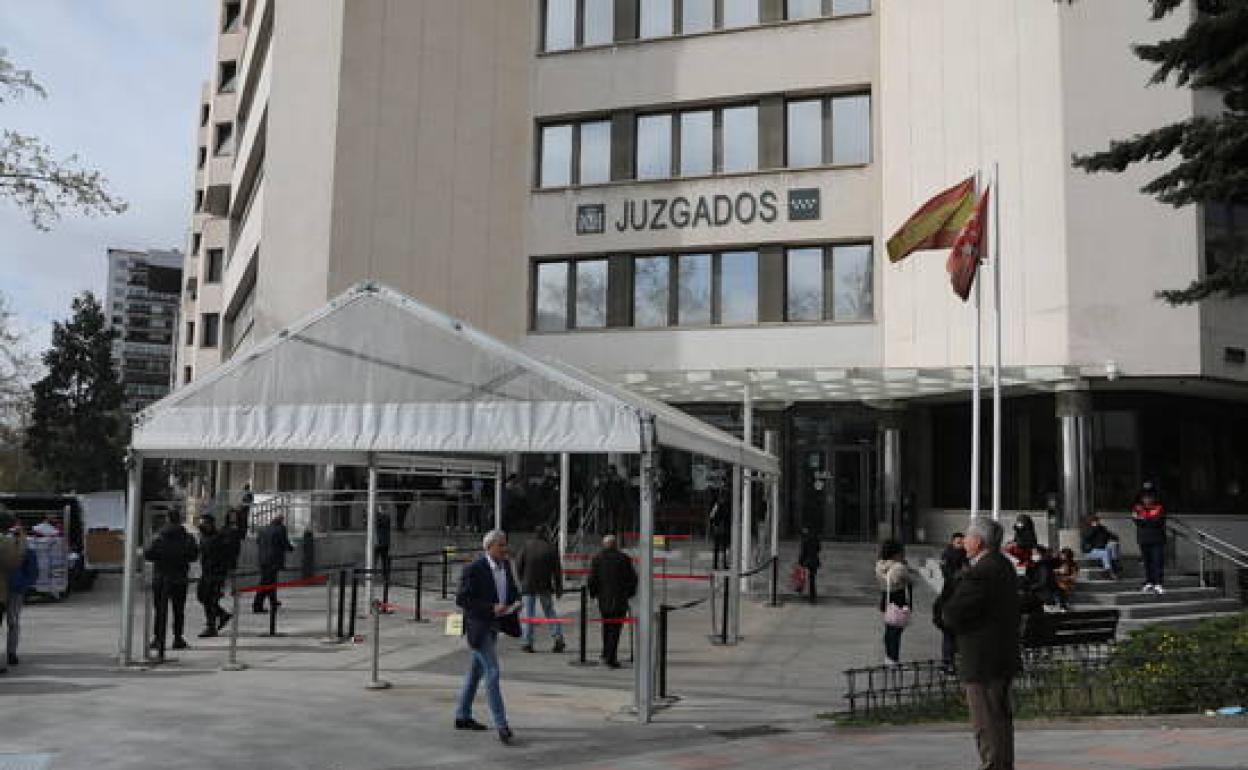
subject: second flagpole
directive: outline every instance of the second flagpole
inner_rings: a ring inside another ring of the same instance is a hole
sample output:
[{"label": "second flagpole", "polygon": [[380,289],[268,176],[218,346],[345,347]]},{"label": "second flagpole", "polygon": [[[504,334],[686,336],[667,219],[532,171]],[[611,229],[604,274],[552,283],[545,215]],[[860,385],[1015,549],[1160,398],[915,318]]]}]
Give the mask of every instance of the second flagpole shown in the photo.
[{"label": "second flagpole", "polygon": [[1001,511],[1002,396],[1001,391],[1002,346],[1001,264],[1000,206],[1001,195],[999,163],[994,161],[992,186],[993,194],[993,240],[992,245],[993,257],[994,357],[992,390],[993,402],[992,497],[992,519],[999,522]]}]

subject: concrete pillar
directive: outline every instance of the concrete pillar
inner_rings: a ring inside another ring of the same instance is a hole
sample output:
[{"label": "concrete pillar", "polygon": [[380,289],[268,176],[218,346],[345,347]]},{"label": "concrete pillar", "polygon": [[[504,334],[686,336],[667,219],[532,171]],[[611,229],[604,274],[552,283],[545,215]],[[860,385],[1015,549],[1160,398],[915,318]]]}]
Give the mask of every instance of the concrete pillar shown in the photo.
[{"label": "concrete pillar", "polygon": [[891,537],[902,539],[908,538],[908,529],[901,520],[902,486],[902,425],[904,421],[904,413],[901,408],[890,407],[883,414],[880,425],[882,463],[881,467],[883,515]]},{"label": "concrete pillar", "polygon": [[1092,488],[1091,428],[1092,406],[1090,390],[1077,384],[1067,389],[1059,390],[1056,394],[1056,414],[1059,425],[1059,443],[1061,478],[1061,508],[1057,524],[1064,534],[1068,530],[1077,530],[1086,516],[1090,515],[1093,509]]},{"label": "concrete pillar", "polygon": [[[142,507],[142,482],[143,456],[137,453],[131,453],[126,496],[127,514],[124,547],[121,622],[119,645],[119,665],[124,666],[133,662],[133,619],[134,585],[138,566]],[[141,644],[146,645],[149,641],[144,639]]]}]

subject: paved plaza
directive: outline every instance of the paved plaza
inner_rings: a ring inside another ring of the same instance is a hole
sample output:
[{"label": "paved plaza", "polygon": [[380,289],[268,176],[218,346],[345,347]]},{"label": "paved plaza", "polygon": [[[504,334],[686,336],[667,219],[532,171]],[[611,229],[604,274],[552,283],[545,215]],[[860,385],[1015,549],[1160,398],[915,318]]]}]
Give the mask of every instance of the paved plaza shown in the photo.
[{"label": "paved plaza", "polygon": [[[503,646],[504,693],[518,743],[506,748],[490,733],[464,733],[451,730],[452,708],[466,659],[460,639],[445,636],[442,622],[416,624],[402,613],[382,618],[381,677],[394,685],[388,690],[368,690],[370,643],[324,644],[326,589],[316,587],[285,591],[277,638],[267,637],[267,617],[245,612],[237,654],[246,671],[222,671],[228,639],[199,640],[200,607],[188,602],[189,650],[173,653],[177,660],[146,670],[117,670],[115,656],[119,584],[107,575],[92,592],[28,607],[22,663],[0,681],[0,768],[312,768],[364,770],[435,767],[662,768],[973,768],[973,743],[962,724],[867,730],[840,728],[817,715],[842,708],[843,668],[880,661],[879,621],[869,586],[856,584],[857,570],[831,570],[822,581],[826,599],[815,607],[789,596],[779,609],[749,601],[743,617],[743,643],[729,649],[709,644],[710,612],[706,604],[672,615],[669,690],[676,697],[646,728],[630,712],[633,671],[574,666],[579,638],[575,625],[568,628],[569,652],[551,655],[549,637],[538,634],[538,654],[522,654],[517,640]],[[1021,725],[1018,766],[1029,770],[1248,767],[1248,732],[1243,721],[1176,718]],[[931,657],[939,641],[925,613],[920,613],[902,641],[904,658]],[[675,604],[705,592],[704,584],[673,580],[668,596]],[[434,591],[425,595],[425,608],[436,611],[450,606]],[[392,600],[410,605],[412,591],[396,588]],[[597,629],[591,626],[589,659],[598,655]],[[565,614],[575,610],[574,593],[561,603]],[[924,611],[932,598],[921,590],[917,604]],[[369,634],[367,620],[360,619],[356,633]],[[484,698],[479,696],[477,717],[485,720]]]}]

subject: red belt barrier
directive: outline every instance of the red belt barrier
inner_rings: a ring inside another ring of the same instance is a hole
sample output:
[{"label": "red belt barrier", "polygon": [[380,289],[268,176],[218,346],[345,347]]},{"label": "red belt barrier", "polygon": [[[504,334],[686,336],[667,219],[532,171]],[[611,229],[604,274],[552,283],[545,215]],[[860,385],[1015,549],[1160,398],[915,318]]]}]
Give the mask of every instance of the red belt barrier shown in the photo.
[{"label": "red belt barrier", "polygon": [[591,619],[587,622],[593,623],[612,624],[635,624],[638,620],[634,617],[624,617],[622,618],[607,618]]},{"label": "red belt barrier", "polygon": [[[596,554],[586,553],[566,553],[563,558],[567,560],[576,561],[586,561],[591,559]],[[666,562],[668,557],[655,556],[653,561],[660,562]],[[638,557],[632,557],[631,560],[635,563],[640,561]]]},{"label": "red belt barrier", "polygon": [[565,568],[561,571],[566,575],[587,575],[591,572],[589,568]]},{"label": "red belt barrier", "polygon": [[653,577],[660,579],[673,579],[696,580],[709,580],[712,576],[708,574],[678,573],[655,573]]},{"label": "red belt barrier", "polygon": [[[669,540],[687,540],[692,538],[692,535],[688,534],[672,534],[654,533],[654,537],[659,538],[663,538]],[[627,538],[639,539],[641,535],[637,532],[623,532],[620,536]]]},{"label": "red belt barrier", "polygon": [[322,584],[328,580],[328,575],[315,576],[288,581],[264,585],[259,585],[236,588],[235,593],[247,593],[274,590],[279,588],[294,587]]},{"label": "red belt barrier", "polygon": [[[520,622],[536,624],[570,624],[574,622],[574,618],[519,617]],[[611,618],[589,619],[588,622],[593,623],[620,624],[636,624],[636,617],[624,617],[622,618]],[[406,612],[411,612],[415,608],[395,603],[379,603],[379,607],[384,610],[390,610]],[[458,613],[458,611],[438,610],[425,610],[424,614],[435,616],[444,616]]]}]

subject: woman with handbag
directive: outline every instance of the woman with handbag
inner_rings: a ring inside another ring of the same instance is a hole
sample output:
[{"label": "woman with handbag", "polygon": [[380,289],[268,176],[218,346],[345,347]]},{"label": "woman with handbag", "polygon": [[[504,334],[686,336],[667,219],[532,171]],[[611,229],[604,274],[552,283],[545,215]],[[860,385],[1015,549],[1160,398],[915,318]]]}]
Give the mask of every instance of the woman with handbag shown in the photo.
[{"label": "woman with handbag", "polygon": [[885,658],[888,665],[898,665],[900,660],[900,645],[902,633],[910,620],[913,592],[903,546],[895,540],[889,539],[882,544],[875,571],[881,589],[880,610],[883,614]]}]

